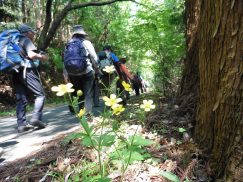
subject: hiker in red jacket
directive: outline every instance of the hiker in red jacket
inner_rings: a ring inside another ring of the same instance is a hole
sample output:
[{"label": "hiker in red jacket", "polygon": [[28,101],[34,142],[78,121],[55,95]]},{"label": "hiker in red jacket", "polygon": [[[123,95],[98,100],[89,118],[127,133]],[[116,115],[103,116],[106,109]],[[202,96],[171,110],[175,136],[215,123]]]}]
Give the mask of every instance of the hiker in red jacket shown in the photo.
[{"label": "hiker in red jacket", "polygon": [[122,84],[123,81],[127,82],[126,83],[131,85],[133,78],[133,76],[129,70],[126,66],[125,64],[126,62],[126,58],[121,58],[118,65],[119,65],[118,67],[119,71],[118,73],[119,79],[117,81],[116,85],[117,95],[120,95],[121,96],[123,100],[123,104],[125,105],[127,100],[128,100],[130,95],[128,91],[124,90],[124,86]]}]

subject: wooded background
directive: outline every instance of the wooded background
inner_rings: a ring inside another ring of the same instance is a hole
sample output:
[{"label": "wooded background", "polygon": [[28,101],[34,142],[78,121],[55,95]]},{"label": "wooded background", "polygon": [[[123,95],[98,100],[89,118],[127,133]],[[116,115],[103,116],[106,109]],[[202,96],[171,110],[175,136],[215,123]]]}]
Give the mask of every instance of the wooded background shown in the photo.
[{"label": "wooded background", "polygon": [[[131,0],[90,1],[86,0],[81,1],[75,0],[2,0],[0,11],[1,30],[15,27],[22,22],[27,23],[36,28],[38,32],[36,41],[39,49],[47,51],[51,58],[48,63],[44,64],[42,71],[42,75],[47,91],[53,83],[60,82],[61,78],[54,80],[53,73],[61,75],[62,69],[62,53],[64,45],[70,37],[71,27],[76,24],[82,24],[89,36],[97,51],[100,51],[105,44],[111,44],[117,56],[128,58],[128,68],[133,71],[141,71],[144,78],[149,81],[154,90],[161,92],[166,96],[178,96],[178,103],[180,107],[183,114],[189,113],[195,124],[194,136],[199,145],[208,153],[212,176],[223,181],[240,181],[243,177],[243,160],[242,156],[243,146],[243,104],[242,100],[243,94],[243,6],[242,0],[215,1],[211,0],[204,1],[196,0],[160,0],[141,0],[137,3]],[[4,74],[4,79],[1,79],[1,103],[10,92],[5,86],[9,85],[8,77]]]}]

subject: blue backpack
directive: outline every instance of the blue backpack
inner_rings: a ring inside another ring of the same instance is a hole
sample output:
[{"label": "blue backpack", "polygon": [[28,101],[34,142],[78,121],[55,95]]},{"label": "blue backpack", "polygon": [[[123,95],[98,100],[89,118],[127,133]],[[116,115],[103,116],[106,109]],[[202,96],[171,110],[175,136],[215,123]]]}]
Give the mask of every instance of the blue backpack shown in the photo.
[{"label": "blue backpack", "polygon": [[24,37],[18,30],[14,29],[12,30],[7,30],[0,33],[0,72],[3,71],[17,70],[25,61],[25,59],[23,53],[22,48],[19,44],[20,39],[23,37]]},{"label": "blue backpack", "polygon": [[64,52],[64,66],[68,74],[73,75],[79,75],[86,70],[87,66],[87,61],[88,55],[87,57],[87,52],[83,44],[83,39],[73,38],[66,44]]}]

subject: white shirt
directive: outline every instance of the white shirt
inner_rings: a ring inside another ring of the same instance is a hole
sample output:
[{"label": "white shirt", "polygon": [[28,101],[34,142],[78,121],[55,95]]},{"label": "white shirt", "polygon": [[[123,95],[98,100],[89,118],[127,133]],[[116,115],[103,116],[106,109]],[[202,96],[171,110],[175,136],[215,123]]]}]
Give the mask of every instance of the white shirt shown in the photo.
[{"label": "white shirt", "polygon": [[98,57],[95,51],[94,47],[90,41],[85,39],[83,40],[83,44],[86,50],[87,54],[87,57],[89,54],[90,58],[90,59],[88,59],[87,62],[87,67],[85,71],[79,74],[82,75],[89,73],[91,71],[93,71],[91,60],[89,60],[91,59],[96,62],[97,64],[98,62]]}]

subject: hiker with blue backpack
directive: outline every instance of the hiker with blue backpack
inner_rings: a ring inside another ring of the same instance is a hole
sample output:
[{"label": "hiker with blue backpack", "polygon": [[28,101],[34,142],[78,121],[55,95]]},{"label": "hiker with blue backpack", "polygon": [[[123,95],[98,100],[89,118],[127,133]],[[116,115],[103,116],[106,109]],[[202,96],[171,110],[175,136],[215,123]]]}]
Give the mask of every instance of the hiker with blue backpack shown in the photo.
[{"label": "hiker with blue backpack", "polygon": [[102,91],[103,95],[107,95],[108,93],[108,92],[107,88],[109,88],[112,82],[115,78],[115,73],[113,73],[111,74],[104,71],[103,71],[106,66],[114,66],[117,74],[120,75],[119,63],[120,65],[119,59],[115,54],[113,51],[111,46],[109,45],[105,45],[102,51],[98,53],[99,59],[99,67],[102,73],[101,76],[101,80],[103,84],[100,85],[100,87]]},{"label": "hiker with blue backpack", "polygon": [[[39,61],[46,61],[49,57],[45,54],[38,53],[36,47],[32,42],[36,32],[29,26],[25,24],[19,26],[18,30],[12,30],[4,32],[0,35],[0,40],[1,50],[3,50],[4,42],[6,38],[7,44],[5,44],[7,52],[1,51],[2,54],[0,57],[0,67],[1,71],[7,70],[12,73],[13,83],[14,89],[16,93],[16,98],[17,104],[16,111],[18,128],[18,132],[21,133],[27,131],[32,128],[28,124],[37,127],[40,129],[45,128],[45,125],[42,121],[42,112],[44,104],[45,96],[40,77],[39,73],[37,68]],[[26,117],[27,95],[27,91],[30,91],[34,95],[35,99],[34,108],[32,116],[29,122],[27,121]]]},{"label": "hiker with blue backpack", "polygon": [[[79,109],[85,108],[89,120],[91,121],[91,115],[93,104],[93,87],[95,74],[99,72],[97,63],[98,57],[92,44],[87,38],[88,34],[86,33],[81,25],[76,25],[73,27],[73,31],[71,40],[66,44],[64,52],[64,73],[66,72],[68,78],[73,85],[75,92],[72,93],[72,96],[77,96],[77,91],[82,89],[83,95],[79,97]],[[74,111],[70,105],[69,107],[70,112]]]}]

